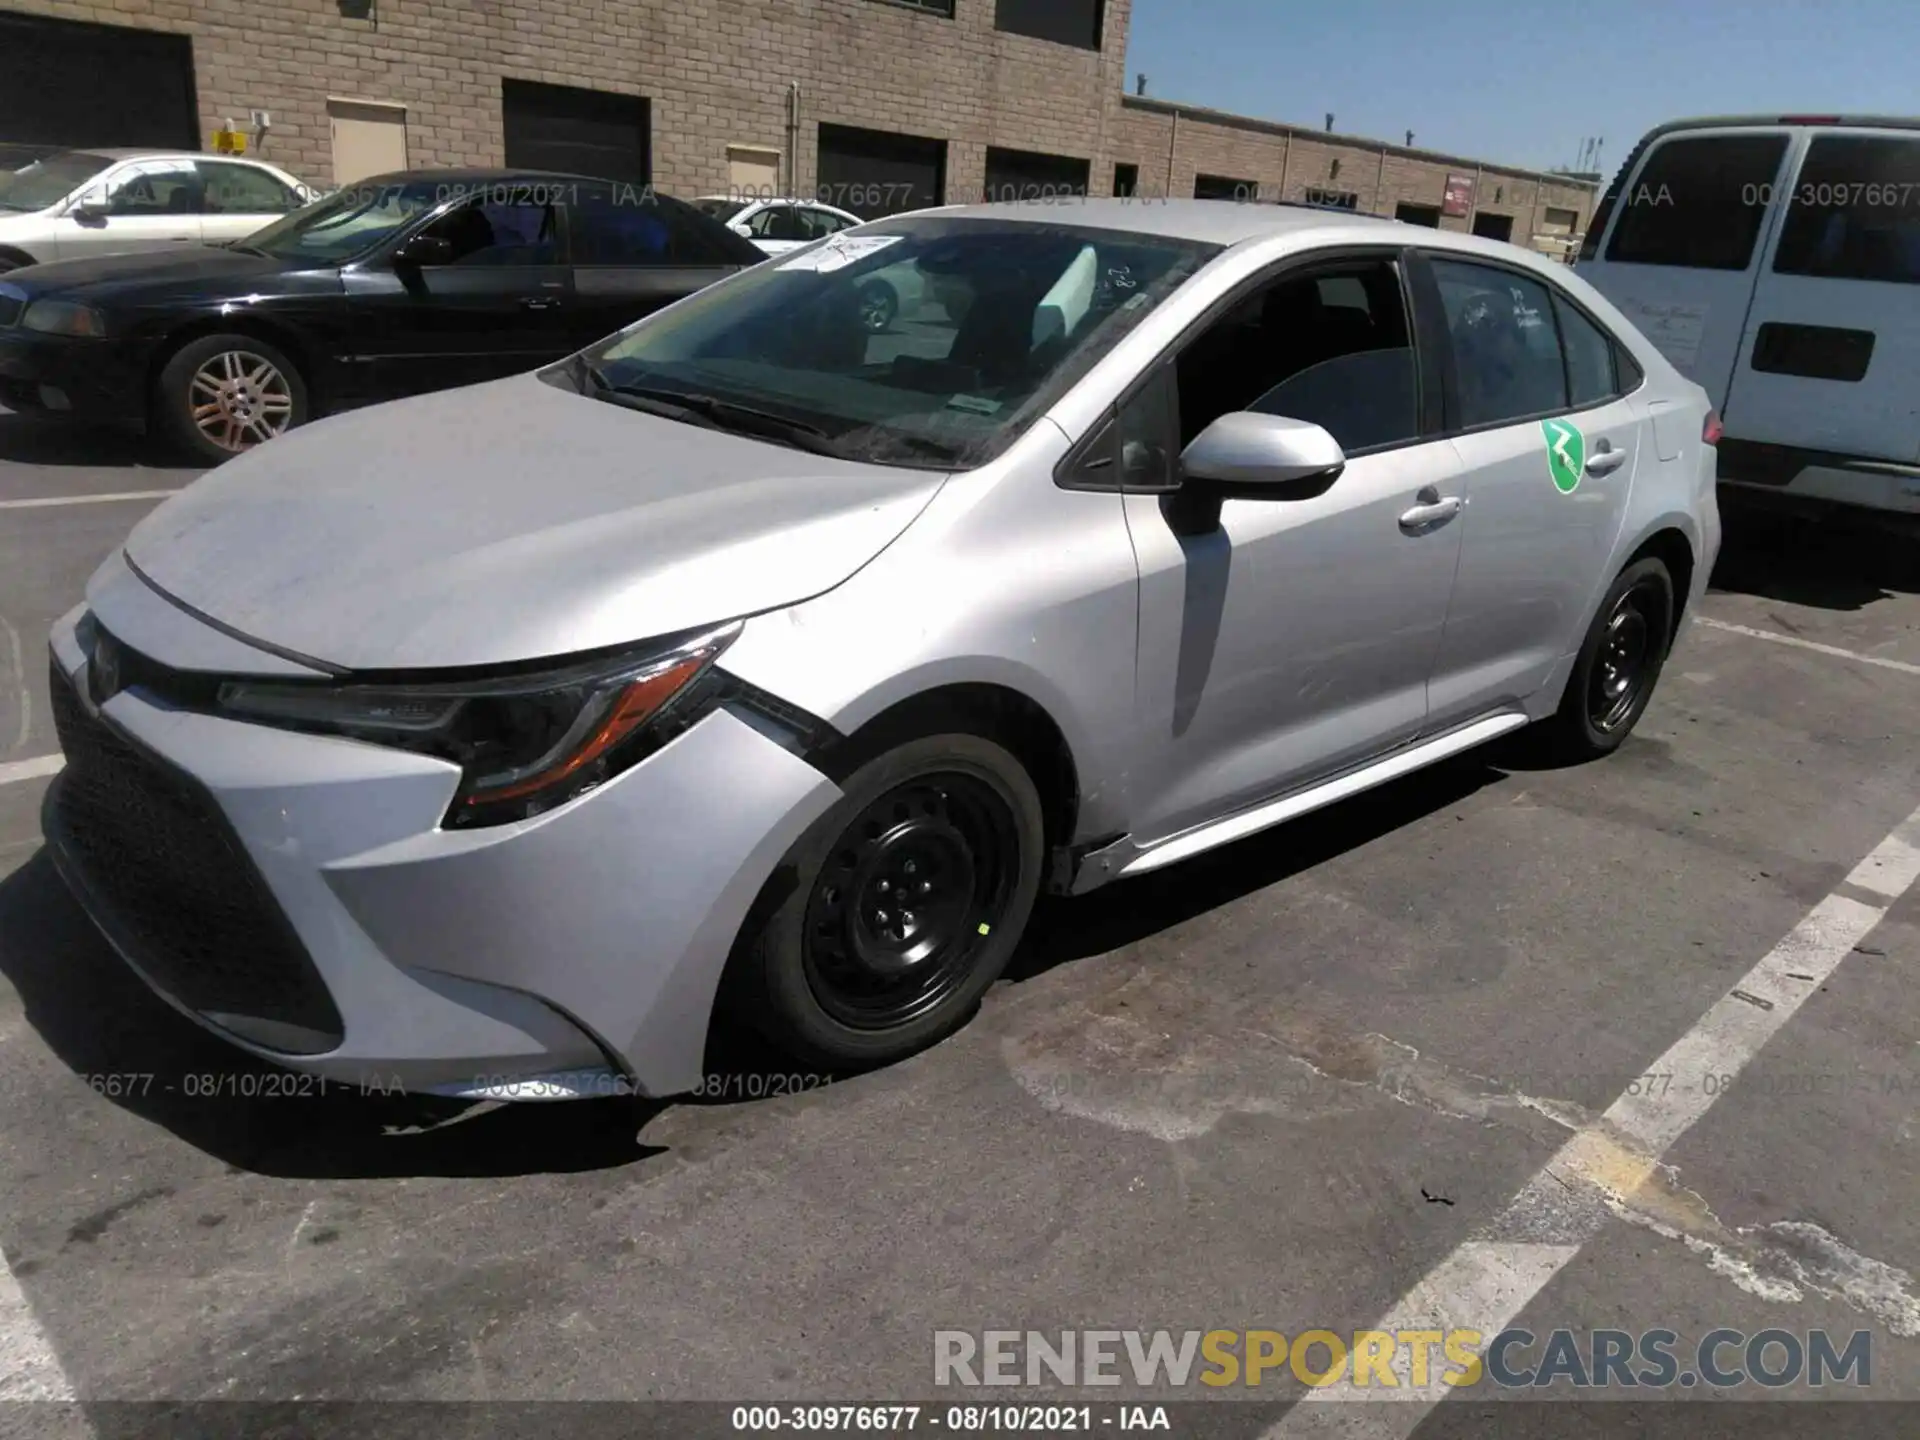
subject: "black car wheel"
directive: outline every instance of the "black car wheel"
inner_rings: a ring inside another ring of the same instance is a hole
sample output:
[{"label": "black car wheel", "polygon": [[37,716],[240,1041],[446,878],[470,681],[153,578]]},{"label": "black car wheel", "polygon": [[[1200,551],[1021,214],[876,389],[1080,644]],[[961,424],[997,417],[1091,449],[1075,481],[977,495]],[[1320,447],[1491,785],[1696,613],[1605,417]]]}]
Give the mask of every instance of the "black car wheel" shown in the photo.
[{"label": "black car wheel", "polygon": [[1563,759],[1578,760],[1600,757],[1618,748],[1629,735],[1650,702],[1668,652],[1676,604],[1671,574],[1662,560],[1647,558],[1628,566],[1610,585],[1583,642],[1558,713],[1551,722],[1554,747]]},{"label": "black car wheel", "polygon": [[794,845],[771,883],[778,902],[742,941],[729,987],[730,1008],[795,1060],[833,1072],[883,1064],[919,1051],[958,1027],[1004,968],[1029,917],[1040,883],[1044,830],[1040,797],[1020,762],[1000,746],[978,736],[953,734],[913,741],[873,759],[845,781],[841,800]]},{"label": "black car wheel", "polygon": [[859,292],[860,315],[864,328],[870,333],[883,333],[891,327],[899,313],[899,298],[893,287],[883,281],[875,280],[863,285]]},{"label": "black car wheel", "polygon": [[218,463],[274,438],[309,418],[308,388],[297,367],[280,349],[254,336],[216,333],[190,341],[171,356],[161,373],[154,398],[158,427],[194,456],[209,463]]}]

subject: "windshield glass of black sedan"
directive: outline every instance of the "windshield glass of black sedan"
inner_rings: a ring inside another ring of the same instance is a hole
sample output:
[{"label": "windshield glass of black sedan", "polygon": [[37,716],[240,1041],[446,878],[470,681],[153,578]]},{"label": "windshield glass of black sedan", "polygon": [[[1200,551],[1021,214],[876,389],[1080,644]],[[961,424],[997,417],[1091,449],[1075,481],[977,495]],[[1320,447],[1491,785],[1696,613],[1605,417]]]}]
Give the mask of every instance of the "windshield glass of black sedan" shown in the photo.
[{"label": "windshield glass of black sedan", "polygon": [[681,394],[758,409],[818,430],[848,458],[900,463],[979,465],[1003,449],[1067,386],[1219,250],[1216,246],[1155,236],[1050,224],[952,218],[904,218],[845,233],[751,270],[585,352],[600,393],[615,400],[622,389],[661,399]]},{"label": "windshield glass of black sedan", "polygon": [[63,152],[42,158],[15,170],[0,169],[0,210],[37,212],[59,202],[107,169],[113,163],[106,157],[84,152]]},{"label": "windshield glass of black sedan", "polygon": [[241,247],[278,259],[328,265],[349,261],[388,241],[448,198],[445,184],[368,182],[341,189],[276,221],[246,238]]}]

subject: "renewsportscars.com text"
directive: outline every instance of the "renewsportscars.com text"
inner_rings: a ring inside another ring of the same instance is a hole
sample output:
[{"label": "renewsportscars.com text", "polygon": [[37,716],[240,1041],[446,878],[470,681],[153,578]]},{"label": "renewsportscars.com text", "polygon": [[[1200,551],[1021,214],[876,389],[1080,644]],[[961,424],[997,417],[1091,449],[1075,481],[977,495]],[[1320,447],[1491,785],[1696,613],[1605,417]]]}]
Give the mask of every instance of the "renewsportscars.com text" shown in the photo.
[{"label": "renewsportscars.com text", "polygon": [[1305,1330],[1291,1337],[1273,1330],[935,1331],[934,1382],[940,1387],[1015,1386],[1254,1387],[1287,1383],[1381,1389],[1451,1387],[1622,1389],[1780,1387],[1794,1384],[1868,1386],[1872,1383],[1872,1334],[1864,1329],[1841,1337],[1818,1328],[1806,1331],[1715,1329],[1690,1342],[1671,1329],[1578,1331],[1559,1328],[1541,1335],[1511,1327],[1489,1337],[1479,1330]]}]

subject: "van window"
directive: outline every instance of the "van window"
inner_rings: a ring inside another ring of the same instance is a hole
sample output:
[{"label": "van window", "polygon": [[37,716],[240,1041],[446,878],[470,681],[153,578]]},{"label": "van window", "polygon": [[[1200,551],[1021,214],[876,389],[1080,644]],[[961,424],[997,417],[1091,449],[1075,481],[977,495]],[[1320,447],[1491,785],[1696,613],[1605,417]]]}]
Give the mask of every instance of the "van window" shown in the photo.
[{"label": "van window", "polygon": [[1641,171],[1620,194],[1618,201],[1619,220],[1605,257],[1612,262],[1737,271],[1748,267],[1787,144],[1785,134],[1763,135],[1703,135],[1668,140],[1653,149]]},{"label": "van window", "polygon": [[1857,136],[1824,136],[1813,139],[1791,193],[1791,202],[1773,266],[1775,273],[1898,283],[1920,283],[1920,140]]}]

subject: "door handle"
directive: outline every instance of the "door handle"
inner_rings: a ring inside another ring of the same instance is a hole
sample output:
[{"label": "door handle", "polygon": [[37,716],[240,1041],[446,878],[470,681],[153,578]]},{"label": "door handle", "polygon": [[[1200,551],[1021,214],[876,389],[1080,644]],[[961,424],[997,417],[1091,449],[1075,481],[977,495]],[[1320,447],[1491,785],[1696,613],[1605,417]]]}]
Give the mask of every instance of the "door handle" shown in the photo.
[{"label": "door handle", "polygon": [[1424,487],[1415,498],[1420,502],[1399,517],[1399,527],[1410,533],[1421,533],[1436,527],[1454,518],[1464,508],[1465,499],[1458,496],[1441,497],[1434,487]]},{"label": "door handle", "polygon": [[1591,475],[1599,476],[1608,474],[1619,468],[1627,458],[1626,450],[1612,448],[1606,441],[1602,440],[1596,452],[1586,460],[1585,469]]},{"label": "door handle", "polygon": [[559,300],[554,297],[538,296],[540,297],[523,297],[520,302],[522,307],[529,310],[540,311],[554,309],[559,306]]}]

